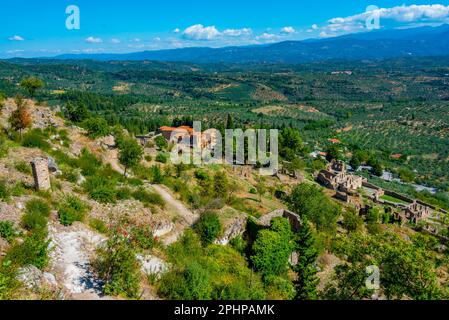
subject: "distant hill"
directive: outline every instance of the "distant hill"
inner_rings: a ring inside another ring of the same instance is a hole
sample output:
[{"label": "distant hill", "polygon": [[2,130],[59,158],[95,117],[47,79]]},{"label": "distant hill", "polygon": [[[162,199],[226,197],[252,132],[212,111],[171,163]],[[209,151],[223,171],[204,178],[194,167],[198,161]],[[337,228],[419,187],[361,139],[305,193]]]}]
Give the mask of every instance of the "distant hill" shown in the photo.
[{"label": "distant hill", "polygon": [[376,31],[347,35],[334,38],[305,40],[306,41],[288,41],[267,45],[217,48],[200,47],[153,51],[148,51],[125,54],[100,54],[60,55],[55,59],[73,60],[86,59],[102,61],[138,61],[142,60],[201,63],[300,63],[331,60],[346,60],[379,59],[414,56],[415,57],[449,55],[449,25],[443,25],[438,27],[424,27],[408,29],[400,29]]}]

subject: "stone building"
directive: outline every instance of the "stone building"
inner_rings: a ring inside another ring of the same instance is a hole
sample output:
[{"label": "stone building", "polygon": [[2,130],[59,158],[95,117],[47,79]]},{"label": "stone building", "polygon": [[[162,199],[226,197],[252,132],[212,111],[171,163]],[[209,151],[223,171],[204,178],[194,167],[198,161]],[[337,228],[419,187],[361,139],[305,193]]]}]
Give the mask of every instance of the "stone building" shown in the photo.
[{"label": "stone building", "polygon": [[405,207],[400,213],[401,217],[406,219],[410,222],[415,224],[427,219],[432,216],[433,212],[433,210],[429,207],[416,201],[413,202],[413,203]]},{"label": "stone building", "polygon": [[50,175],[49,172],[48,163],[48,159],[42,158],[35,158],[31,163],[32,170],[35,183],[35,188],[40,191],[46,191],[51,189]]},{"label": "stone building", "polygon": [[358,176],[347,173],[345,163],[338,161],[334,161],[328,166],[327,170],[321,170],[317,177],[317,181],[326,187],[333,190],[342,192],[350,194],[355,194],[358,189],[362,188],[364,180],[363,178]]},{"label": "stone building", "polygon": [[165,126],[160,128],[156,133],[162,135],[168,142],[176,144],[186,144],[185,147],[204,149],[205,148],[210,148],[214,147],[217,143],[217,137],[216,133],[212,130],[208,130],[204,132],[196,132],[193,128],[186,126],[176,127],[178,128]]}]

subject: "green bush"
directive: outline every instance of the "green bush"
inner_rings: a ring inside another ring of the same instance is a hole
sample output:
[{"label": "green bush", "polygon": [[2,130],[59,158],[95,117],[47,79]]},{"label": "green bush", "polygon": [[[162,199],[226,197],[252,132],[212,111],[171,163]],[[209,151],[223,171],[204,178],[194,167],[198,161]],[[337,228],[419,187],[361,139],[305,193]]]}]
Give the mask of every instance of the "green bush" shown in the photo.
[{"label": "green bush", "polygon": [[38,148],[42,150],[49,150],[50,148],[50,144],[45,140],[47,139],[40,129],[33,129],[28,132],[23,136],[22,143],[23,146],[29,148]]},{"label": "green bush", "polygon": [[95,200],[101,203],[115,203],[116,199],[116,192],[114,184],[112,181],[103,176],[99,175],[100,176],[92,176],[87,178],[83,186],[85,190],[93,200]]},{"label": "green bush", "polygon": [[48,204],[44,201],[39,199],[34,199],[29,201],[26,205],[26,212],[24,216],[23,214],[22,221],[22,226],[26,229],[30,231],[35,230],[41,230],[46,228],[48,221],[47,221],[50,214],[50,208]]},{"label": "green bush", "polygon": [[166,139],[162,136],[159,136],[155,138],[155,142],[157,147],[161,150],[165,150],[168,146],[168,143]]},{"label": "green bush", "polygon": [[164,177],[162,173],[161,168],[158,166],[152,166],[151,169],[151,175],[152,179],[151,180],[153,184],[160,184],[164,181]]},{"label": "green bush", "polygon": [[129,188],[125,187],[117,190],[116,195],[117,200],[128,200],[132,198],[132,190]]},{"label": "green bush", "polygon": [[87,130],[88,134],[89,137],[94,139],[106,136],[110,133],[110,129],[108,124],[106,120],[102,118],[89,118],[83,122],[83,127]]},{"label": "green bush", "polygon": [[76,161],[76,166],[80,168],[82,172],[81,173],[85,176],[91,176],[96,174],[101,168],[102,163],[101,162],[96,156],[85,149],[83,149],[80,156]]},{"label": "green bush", "polygon": [[153,248],[154,244],[154,237],[152,232],[150,228],[149,227],[135,226],[131,228],[131,238],[134,245],[141,249],[145,250],[149,250]]},{"label": "green bush", "polygon": [[86,213],[89,207],[84,203],[76,196],[67,196],[64,200],[59,206],[58,212],[60,221],[62,225],[68,226],[72,225],[76,221],[83,221]]},{"label": "green bush", "polygon": [[290,224],[288,220],[284,218],[277,218],[273,220],[270,230],[261,230],[258,234],[257,238],[253,245],[253,255],[251,256],[251,260],[256,270],[261,272],[265,276],[277,276],[282,274],[287,271],[288,265],[288,260],[293,250],[293,237]]},{"label": "green bush", "polygon": [[93,229],[103,234],[107,234],[109,230],[107,226],[102,220],[94,218],[91,218],[89,222],[89,226]]},{"label": "green bush", "polygon": [[7,201],[10,199],[11,194],[9,189],[5,181],[4,180],[0,180],[0,200]]},{"label": "green bush", "polygon": [[142,188],[141,188],[136,191],[132,193],[133,198],[141,202],[145,205],[156,205],[161,207],[165,207],[165,202],[162,197],[158,194],[153,192],[150,192]]},{"label": "green bush", "polygon": [[169,156],[167,154],[163,153],[158,153],[156,157],[156,161],[164,164],[168,162],[168,160]]},{"label": "green bush", "polygon": [[18,273],[16,267],[11,265],[10,261],[0,261],[0,301],[13,300],[17,294],[17,290],[20,286],[20,282],[17,279]]},{"label": "green bush", "polygon": [[213,212],[206,212],[201,216],[199,221],[196,224],[194,228],[198,234],[200,238],[202,243],[206,246],[213,243],[217,238],[220,234],[222,230],[222,226],[217,214]]},{"label": "green bush", "polygon": [[99,277],[105,281],[104,292],[108,295],[122,295],[131,298],[138,298],[140,286],[140,265],[136,257],[136,253],[127,241],[127,240],[120,236],[115,235],[108,240],[106,244],[97,251],[97,258],[93,263],[93,265],[99,276]]},{"label": "green bush", "polygon": [[13,222],[9,221],[0,221],[0,238],[2,238],[9,242],[11,242],[18,236],[18,232],[15,227]]},{"label": "green bush", "polygon": [[31,233],[25,238],[23,243],[14,245],[8,252],[5,258],[5,261],[11,261],[14,265],[20,266],[33,265],[39,269],[44,269],[49,264],[48,247],[50,242],[47,238],[47,232],[44,230],[38,230]]}]

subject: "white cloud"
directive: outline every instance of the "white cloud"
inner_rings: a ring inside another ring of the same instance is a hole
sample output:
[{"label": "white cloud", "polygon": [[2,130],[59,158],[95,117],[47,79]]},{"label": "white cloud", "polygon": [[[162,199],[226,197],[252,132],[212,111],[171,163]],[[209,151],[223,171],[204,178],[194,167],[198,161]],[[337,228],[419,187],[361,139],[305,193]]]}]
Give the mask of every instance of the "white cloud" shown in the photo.
[{"label": "white cloud", "polygon": [[256,40],[266,40],[264,41],[270,40],[274,40],[278,39],[279,36],[275,35],[276,34],[266,33],[266,32],[256,37]]},{"label": "white cloud", "polygon": [[283,28],[282,27],[281,32],[284,34],[292,34],[296,33],[296,30],[294,28],[290,26],[287,26]]},{"label": "white cloud", "polygon": [[111,38],[111,43],[116,44],[118,44],[122,42],[118,39],[114,38],[112,40]]},{"label": "white cloud", "polygon": [[180,29],[179,28],[175,28],[173,31],[173,33],[178,33],[176,34],[180,33]]},{"label": "white cloud", "polygon": [[26,51],[22,50],[9,50],[5,52],[8,54],[20,54]]},{"label": "white cloud", "polygon": [[247,36],[251,35],[253,33],[251,28],[243,28],[241,29],[228,29],[224,30],[222,34],[226,36],[234,37]]},{"label": "white cloud", "polygon": [[192,26],[185,29],[183,33],[183,37],[190,40],[213,40],[219,37],[221,34],[216,28],[215,26],[211,26],[205,27],[201,24],[197,24]]},{"label": "white cloud", "polygon": [[91,36],[87,38],[86,37],[85,42],[90,43],[101,43],[104,41],[100,38],[96,38]]},{"label": "white cloud", "polygon": [[15,35],[13,36],[9,38],[7,38],[11,41],[22,41],[26,40],[22,37],[18,35]]},{"label": "white cloud", "polygon": [[137,43],[141,42],[141,39],[139,38],[135,38],[130,41],[133,42]]},{"label": "white cloud", "polygon": [[329,20],[327,26],[323,27],[323,29],[333,32],[356,32],[365,29],[367,19],[375,16],[381,20],[387,20],[404,23],[425,22],[431,23],[436,21],[445,22],[449,17],[449,6],[445,6],[440,4],[434,4],[432,5],[405,5],[388,8],[381,8],[374,10],[347,17],[337,17]]}]

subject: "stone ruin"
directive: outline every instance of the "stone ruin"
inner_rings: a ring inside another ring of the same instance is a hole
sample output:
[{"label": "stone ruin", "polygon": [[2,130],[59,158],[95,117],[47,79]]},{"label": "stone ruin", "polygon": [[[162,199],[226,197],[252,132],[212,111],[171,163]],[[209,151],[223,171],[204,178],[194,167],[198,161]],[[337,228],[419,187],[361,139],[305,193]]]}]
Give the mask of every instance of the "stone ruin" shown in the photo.
[{"label": "stone ruin", "polygon": [[357,190],[363,187],[364,179],[361,177],[347,173],[346,168],[346,163],[339,161],[333,161],[326,170],[321,170],[317,177],[317,181],[324,186],[335,191],[348,194],[349,195],[357,195]]},{"label": "stone ruin", "polygon": [[431,217],[433,213],[432,209],[416,201],[413,202],[413,203],[405,207],[399,214],[403,221],[404,218],[415,224],[423,220],[426,220]]},{"label": "stone ruin", "polygon": [[262,226],[269,227],[271,224],[271,222],[274,218],[281,217],[288,219],[294,232],[299,232],[299,229],[300,231],[302,225],[302,221],[299,215],[295,213],[288,210],[283,209],[279,209],[272,212],[262,217],[258,220],[257,221],[258,224]]},{"label": "stone ruin", "polygon": [[239,217],[241,218],[236,218],[226,229],[222,237],[221,237],[215,241],[215,244],[222,245],[226,245],[233,239],[244,233],[246,229],[247,222],[247,218],[245,217]]},{"label": "stone ruin", "polygon": [[51,189],[50,174],[49,175],[48,159],[42,158],[35,158],[31,163],[32,170],[34,179],[35,185],[36,190],[42,191],[46,191]]}]

